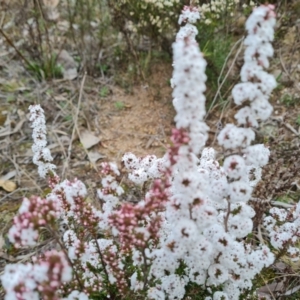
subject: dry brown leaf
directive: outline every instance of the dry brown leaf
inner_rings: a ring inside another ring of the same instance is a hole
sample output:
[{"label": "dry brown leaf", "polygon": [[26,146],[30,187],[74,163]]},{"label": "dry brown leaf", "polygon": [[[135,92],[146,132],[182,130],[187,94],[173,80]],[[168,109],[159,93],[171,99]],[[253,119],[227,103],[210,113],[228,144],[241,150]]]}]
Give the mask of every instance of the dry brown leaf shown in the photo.
[{"label": "dry brown leaf", "polygon": [[257,293],[259,294],[257,294],[259,298],[258,299],[270,300],[274,300],[273,299],[270,294],[259,292]]},{"label": "dry brown leaf", "polygon": [[8,179],[10,179],[16,175],[16,171],[14,170],[9,172],[0,178],[0,187],[2,187],[5,191],[10,192],[14,191],[17,187],[17,185],[12,181]]},{"label": "dry brown leaf", "polygon": [[92,147],[100,142],[100,138],[96,136],[89,131],[87,130],[85,130],[80,133],[80,141],[85,149],[88,149]]},{"label": "dry brown leaf", "polygon": [[106,149],[110,148],[109,147],[106,143],[102,142],[101,141],[101,146]]},{"label": "dry brown leaf", "polygon": [[69,99],[63,95],[59,95],[61,94],[54,96],[54,99],[57,101],[66,101]]},{"label": "dry brown leaf", "polygon": [[15,177],[15,176],[17,172],[14,170],[12,171],[11,171],[2,176],[1,176],[0,180],[1,180],[5,181],[10,179],[14,177]]},{"label": "dry brown leaf", "polygon": [[284,285],[283,281],[280,281],[282,282],[268,284],[262,287],[257,290],[257,295],[263,294],[267,294],[272,295],[274,293],[278,292],[282,292]]},{"label": "dry brown leaf", "polygon": [[284,295],[287,296],[291,295],[300,290],[300,285],[299,285],[295,287],[294,287],[291,289],[285,292]]},{"label": "dry brown leaf", "polygon": [[13,192],[17,187],[16,183],[15,183],[12,181],[8,180],[4,181],[5,180],[0,180],[0,187],[2,187],[5,191],[9,192]]},{"label": "dry brown leaf", "polygon": [[99,159],[105,158],[107,156],[100,154],[102,153],[96,152],[89,152],[88,154],[90,162],[92,163],[96,163]]}]

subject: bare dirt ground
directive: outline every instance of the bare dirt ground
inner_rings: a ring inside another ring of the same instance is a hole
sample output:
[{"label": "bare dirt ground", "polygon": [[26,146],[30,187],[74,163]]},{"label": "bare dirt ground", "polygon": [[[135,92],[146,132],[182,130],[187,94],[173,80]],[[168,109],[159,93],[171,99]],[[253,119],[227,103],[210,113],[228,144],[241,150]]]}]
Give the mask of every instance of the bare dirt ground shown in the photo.
[{"label": "bare dirt ground", "polygon": [[[143,156],[150,153],[161,157],[167,148],[174,115],[174,111],[172,106],[171,89],[168,84],[171,74],[171,66],[162,64],[153,68],[155,72],[154,80],[150,79],[147,85],[138,85],[133,87],[132,93],[128,93],[123,89],[108,82],[86,76],[82,87],[83,76],[74,82],[58,81],[43,83],[37,83],[38,87],[23,86],[24,90],[30,90],[30,95],[17,91],[3,93],[1,109],[2,123],[1,148],[1,172],[3,176],[11,172],[11,180],[17,184],[17,188],[10,192],[1,189],[1,212],[7,214],[5,203],[10,207],[15,201],[19,202],[22,197],[35,193],[41,193],[48,184],[43,180],[39,180],[36,169],[32,162],[31,141],[31,133],[27,109],[28,105],[40,103],[46,113],[48,134],[48,144],[58,168],[57,173],[69,178],[77,177],[88,183],[92,173],[96,172],[101,161],[112,161],[120,163],[123,155],[127,152],[132,152],[139,156]],[[22,74],[18,73],[18,78],[8,79],[4,75],[2,86],[20,82]],[[6,101],[12,94],[16,98],[16,102]],[[102,86],[106,87],[105,95],[100,93]],[[92,179],[95,183],[99,182],[101,177]],[[74,127],[76,130],[71,144],[71,139]],[[19,72],[25,72],[21,67]],[[0,219],[5,222],[4,218]]]},{"label": "bare dirt ground", "polygon": [[[54,80],[39,82],[26,70],[14,51],[7,51],[8,47],[2,38],[0,47],[0,179],[9,181],[12,185],[0,187],[0,243],[4,243],[4,248],[0,252],[0,270],[6,264],[24,259],[19,252],[15,257],[7,254],[9,244],[4,238],[20,205],[21,199],[33,194],[46,195],[48,191],[47,182],[39,178],[35,167],[32,162],[31,146],[32,142],[30,125],[28,121],[28,106],[39,103],[43,107],[47,119],[48,143],[57,166],[57,173],[64,178],[79,178],[87,185],[91,198],[96,201],[95,192],[101,180],[99,165],[103,161],[114,161],[120,164],[123,153],[132,152],[138,156],[150,154],[162,156],[167,148],[175,114],[172,104],[172,98],[169,80],[172,75],[172,69],[169,63],[160,63],[153,66],[147,82],[133,85],[132,94],[115,84],[113,77],[102,77],[96,78],[80,73],[75,80]],[[278,79],[279,84],[273,95],[271,101],[274,107],[273,118],[262,124],[257,133],[258,141],[268,144],[272,153],[269,166],[265,168],[265,180],[261,182],[254,196],[271,204],[270,200],[288,204],[298,202],[299,197],[300,139],[300,16],[291,8],[279,15],[278,35],[275,41],[275,56],[271,63],[271,71]],[[226,102],[217,102],[208,115],[207,122],[211,129],[209,144],[214,145],[218,128],[228,122],[232,122],[236,109],[230,100],[230,95]],[[239,70],[234,64],[234,73],[230,81],[237,77]]]}]

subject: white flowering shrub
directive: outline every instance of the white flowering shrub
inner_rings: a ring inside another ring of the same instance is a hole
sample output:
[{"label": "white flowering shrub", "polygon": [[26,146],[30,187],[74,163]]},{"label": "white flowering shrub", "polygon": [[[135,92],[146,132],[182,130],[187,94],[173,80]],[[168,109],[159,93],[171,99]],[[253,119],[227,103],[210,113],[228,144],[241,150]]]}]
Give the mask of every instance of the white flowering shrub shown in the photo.
[{"label": "white flowering shrub", "polygon": [[203,22],[208,25],[216,22],[220,23],[221,20],[226,21],[232,19],[241,8],[245,12],[250,10],[256,6],[256,2],[251,0],[247,6],[246,2],[241,5],[241,0],[212,0],[208,3],[204,3],[198,7],[201,14]]},{"label": "white flowering shrub", "polygon": [[288,253],[290,258],[294,261],[298,261],[300,252],[299,248],[296,246],[299,241],[300,233],[300,204],[298,203],[293,209],[287,210],[274,207],[269,211],[269,215],[265,217],[264,222],[265,227],[270,237],[271,244],[275,249],[280,250]]},{"label": "white flowering shrub", "polygon": [[179,0],[144,0],[140,1],[130,0],[108,0],[108,4],[111,9],[111,12],[114,18],[114,24],[123,34],[128,35],[135,49],[147,50],[150,45],[143,45],[141,42],[144,37],[148,38],[151,44],[155,44],[161,46],[163,49],[168,51],[172,38],[176,32],[177,24],[177,17],[182,5]]},{"label": "white flowering shrub", "polygon": [[[108,2],[115,14],[129,21],[127,25],[129,30],[154,37],[155,34],[160,33],[165,33],[171,30],[172,33],[176,28],[177,18],[176,11],[180,8],[182,4],[180,0],[144,0],[140,1],[126,0],[109,1]],[[245,3],[241,5],[241,0],[212,0],[207,3],[203,3],[198,6],[198,9],[201,14],[201,21],[208,25],[217,22],[220,27],[220,22],[224,17],[226,15],[228,19],[234,17],[236,12],[241,9],[251,11],[252,8],[256,6],[256,1],[250,1],[248,5]]]},{"label": "white flowering shrub", "polygon": [[[123,163],[130,172],[129,179],[138,185],[143,185],[149,181],[153,182],[143,198],[137,204],[119,203],[124,191],[116,179],[120,173],[115,163],[102,163],[102,181],[97,193],[102,205],[100,210],[84,201],[87,194],[85,185],[77,179],[60,181],[47,146],[44,113],[40,106],[30,106],[34,143],[32,149],[41,177],[48,175],[51,192],[43,199],[39,197],[24,200],[7,238],[17,247],[33,246],[38,242],[39,230],[44,227],[52,233],[60,249],[44,252],[31,263],[12,265],[7,265],[1,278],[6,294],[5,299],[122,299],[184,299],[191,284],[197,286],[207,300],[238,299],[252,288],[255,276],[274,262],[275,257],[272,249],[283,250],[296,260],[300,252],[296,246],[299,238],[299,205],[290,211],[272,208],[264,221],[273,248],[259,242],[253,243],[246,238],[252,233],[255,212],[249,204],[252,192],[261,176],[261,168],[267,164],[270,151],[262,144],[255,145],[254,127],[258,127],[258,120],[266,120],[272,112],[272,107],[268,101],[277,81],[265,71],[274,52],[271,44],[274,35],[275,15],[273,5],[262,5],[254,10],[246,23],[247,37],[244,42],[246,47],[240,83],[233,88],[232,93],[235,104],[241,106],[235,116],[236,124],[227,124],[220,132],[217,139],[225,157],[222,163],[216,160],[216,151],[209,147],[205,148],[209,127],[204,123],[205,109],[205,74],[206,62],[195,39],[198,31],[194,24],[200,19],[199,10],[192,6],[185,6],[179,18],[181,26],[173,46],[174,71],[172,81],[176,128],[172,132],[172,144],[163,159],[152,155],[140,158],[131,153],[124,154]],[[60,228],[62,236],[57,235]]]}]

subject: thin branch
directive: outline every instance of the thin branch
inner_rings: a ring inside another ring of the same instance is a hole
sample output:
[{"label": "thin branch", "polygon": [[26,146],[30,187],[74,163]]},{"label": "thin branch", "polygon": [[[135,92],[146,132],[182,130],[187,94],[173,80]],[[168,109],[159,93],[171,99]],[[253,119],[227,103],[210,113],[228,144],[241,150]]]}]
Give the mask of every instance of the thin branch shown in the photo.
[{"label": "thin branch", "polygon": [[103,268],[106,278],[108,285],[110,284],[109,277],[106,267],[106,264],[104,260],[102,252],[97,241],[97,239],[93,234],[93,237],[95,241],[96,247],[100,257],[101,263],[103,267]]},{"label": "thin branch", "polygon": [[10,38],[6,35],[4,31],[0,28],[0,32],[3,37],[4,37],[7,42],[16,52],[21,59],[26,63],[28,67],[29,67],[33,66],[31,64],[17,48]]},{"label": "thin branch", "polygon": [[231,204],[229,200],[230,199],[226,199],[228,204],[227,209],[227,213],[225,217],[224,222],[225,232],[228,232],[228,222],[231,210]]},{"label": "thin branch", "polygon": [[70,159],[72,150],[72,145],[75,135],[76,130],[78,134],[78,132],[79,132],[77,123],[78,121],[79,111],[81,104],[83,94],[83,90],[86,78],[86,71],[81,82],[80,90],[79,95],[78,103],[77,104],[77,108],[74,120],[74,125],[70,142],[68,149],[68,154],[66,162],[64,165],[62,173],[62,178],[63,178],[67,167],[69,164]]},{"label": "thin branch", "polygon": [[148,281],[148,277],[150,270],[149,265],[147,263],[147,258],[145,253],[145,249],[143,249],[142,252],[143,261],[144,265],[143,271],[144,275],[143,286],[143,291],[146,291],[146,289]]}]

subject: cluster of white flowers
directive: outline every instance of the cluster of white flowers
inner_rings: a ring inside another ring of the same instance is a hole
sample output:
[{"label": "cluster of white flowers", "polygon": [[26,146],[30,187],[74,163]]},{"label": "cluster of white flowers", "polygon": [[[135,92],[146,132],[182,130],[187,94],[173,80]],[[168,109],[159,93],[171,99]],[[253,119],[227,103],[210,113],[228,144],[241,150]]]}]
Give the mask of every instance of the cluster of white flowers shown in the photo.
[{"label": "cluster of white flowers", "polygon": [[[190,152],[198,155],[205,144],[207,139],[208,126],[202,121],[205,114],[205,97],[203,94],[206,89],[205,82],[207,78],[205,74],[206,63],[195,39],[198,32],[197,28],[193,25],[200,16],[197,8],[185,7],[182,14],[179,19],[179,22],[185,22],[185,26],[181,27],[176,38],[176,42],[173,46],[173,62],[174,70],[171,82],[173,89],[173,103],[176,113],[175,121],[177,129],[184,129],[189,132],[190,141],[185,147],[181,147],[180,151],[180,155],[185,156]],[[186,159],[189,160],[188,156]]]},{"label": "cluster of white flowers", "polygon": [[275,15],[273,5],[257,7],[247,21],[246,26],[248,35],[244,42],[246,49],[244,57],[245,62],[241,72],[241,77],[242,83],[237,84],[232,90],[232,94],[235,104],[240,105],[247,101],[251,102],[249,106],[244,106],[235,116],[238,123],[242,127],[238,127],[232,124],[227,124],[221,131],[218,137],[218,143],[226,149],[230,149],[245,148],[246,160],[256,166],[262,166],[267,163],[269,153],[267,149],[263,149],[263,145],[255,146],[249,146],[255,137],[255,133],[250,127],[258,127],[257,119],[266,120],[270,115],[272,111],[272,107],[268,100],[271,92],[276,86],[276,82],[275,78],[263,69],[269,66],[268,58],[273,55],[273,49],[270,43],[274,38]]},{"label": "cluster of white flowers", "polygon": [[255,15],[252,14],[247,21],[246,26],[248,32],[248,36],[243,43],[247,46],[244,57],[245,63],[241,71],[241,78],[242,82],[234,87],[232,93],[233,99],[238,106],[246,101],[250,101],[250,105],[243,108],[235,117],[240,125],[243,125],[257,127],[258,124],[256,119],[266,120],[272,112],[272,107],[268,101],[270,94],[277,84],[275,79],[272,75],[263,70],[269,66],[269,57],[273,56],[273,49],[270,43],[274,39],[275,14],[272,10],[268,11],[266,7],[260,7],[255,9]]},{"label": "cluster of white flowers", "polygon": [[[200,6],[199,7],[199,11],[201,14],[202,19],[207,25],[212,23],[213,20],[219,20],[224,13],[226,12],[227,16],[229,13],[231,17],[234,17],[234,12],[237,6],[240,2],[240,0],[212,0],[208,3],[204,3]],[[249,5],[248,5],[244,3],[242,6],[245,10],[248,7],[252,8],[256,5],[254,1],[250,1]]]},{"label": "cluster of white flowers", "polygon": [[269,215],[264,218],[264,225],[269,235],[271,244],[275,249],[286,250],[290,257],[292,261],[299,261],[300,248],[296,246],[299,242],[300,234],[300,204],[298,203],[294,208],[288,211],[287,210],[274,207],[269,211]]},{"label": "cluster of white flowers", "polygon": [[148,3],[153,5],[157,7],[162,9],[165,8],[169,8],[170,10],[170,6],[171,7],[175,4],[180,2],[180,0],[143,0],[144,2],[148,4]]},{"label": "cluster of white flowers", "polygon": [[85,293],[81,292],[77,291],[79,290],[75,290],[71,292],[68,296],[69,297],[67,297],[62,300],[89,300],[88,296]]},{"label": "cluster of white flowers", "polygon": [[30,120],[32,124],[33,132],[32,136],[34,141],[32,148],[33,156],[33,161],[38,167],[39,175],[44,179],[48,173],[51,172],[55,174],[54,170],[56,166],[50,162],[53,160],[50,151],[47,147],[47,141],[46,136],[47,132],[46,129],[46,125],[44,111],[39,105],[33,105],[29,107],[30,113]]},{"label": "cluster of white flowers", "polygon": [[[14,226],[11,227],[8,233],[8,236],[11,243],[15,244],[19,243],[23,246],[35,246],[38,238],[38,230],[34,228],[32,227],[34,226],[28,226],[24,227],[22,223],[22,222],[17,223],[16,221],[14,225]],[[18,212],[20,214],[29,214],[30,204],[30,200],[26,198],[24,198]],[[16,235],[20,240],[20,242],[18,241],[17,243]]]},{"label": "cluster of white flowers", "polygon": [[52,251],[45,252],[44,257],[51,257],[52,261],[49,261],[41,259],[33,264],[31,263],[23,264],[19,263],[6,265],[3,275],[0,277],[3,287],[6,291],[5,300],[20,299],[29,299],[36,300],[40,299],[39,293],[44,291],[48,299],[58,299],[56,296],[56,291],[61,285],[63,283],[69,282],[72,278],[72,269],[67,260],[63,252]]},{"label": "cluster of white flowers", "polygon": [[[34,268],[32,264],[15,264],[13,265],[11,264],[5,267],[4,275],[1,278],[3,287],[6,291],[6,296],[5,300],[11,299],[13,298],[8,298],[14,296],[17,300],[17,296],[15,290],[16,287],[21,284],[25,287],[22,295],[28,299],[39,299],[37,290],[34,289],[38,286],[35,279],[41,278],[45,276],[44,272],[37,272],[37,278],[36,277],[33,272]],[[31,276],[34,275],[34,277]],[[47,281],[47,276],[46,279]]]},{"label": "cluster of white flowers", "polygon": [[161,176],[167,162],[167,156],[161,157],[163,158],[158,158],[154,155],[148,155],[143,158],[138,158],[132,153],[127,153],[123,156],[122,161],[127,169],[132,172],[129,175],[129,179],[133,182],[137,184],[141,185],[147,181],[153,179],[158,178]]},{"label": "cluster of white flowers", "polygon": [[180,4],[180,0],[142,0],[138,1],[134,0],[124,0],[113,3],[113,7],[116,11],[121,9],[124,15],[127,15],[126,19],[127,25],[127,29],[132,33],[138,33],[147,34],[147,32],[155,30],[157,32],[164,34],[169,34],[170,32],[174,33],[174,18],[175,20],[174,9],[178,8]]},{"label": "cluster of white flowers", "polygon": [[103,163],[102,167],[105,175],[101,182],[102,188],[97,190],[97,194],[99,199],[104,202],[102,206],[102,212],[97,212],[100,219],[99,226],[99,230],[106,230],[110,228],[109,221],[109,217],[113,212],[119,203],[119,198],[124,192],[123,188],[119,185],[114,176],[120,175],[117,165],[113,163]]},{"label": "cluster of white flowers", "polygon": [[[102,253],[109,250],[116,254],[118,251],[117,247],[114,245],[112,240],[104,239],[97,239],[97,241],[84,242],[79,240],[74,230],[68,230],[64,233],[63,240],[65,245],[68,252],[68,256],[73,263],[74,261],[74,271],[79,271],[83,280],[85,287],[93,287],[93,289],[102,290],[103,280],[98,278],[100,274],[97,274],[88,267],[89,265],[100,270],[103,268],[102,262],[100,255]],[[109,266],[106,266],[106,270],[108,273],[108,279],[112,285],[117,281],[111,270]],[[122,269],[124,267],[122,263],[118,262],[118,267]],[[104,278],[104,273],[99,277]],[[98,253],[100,249],[101,253]]]}]

